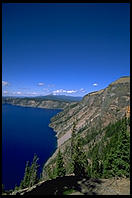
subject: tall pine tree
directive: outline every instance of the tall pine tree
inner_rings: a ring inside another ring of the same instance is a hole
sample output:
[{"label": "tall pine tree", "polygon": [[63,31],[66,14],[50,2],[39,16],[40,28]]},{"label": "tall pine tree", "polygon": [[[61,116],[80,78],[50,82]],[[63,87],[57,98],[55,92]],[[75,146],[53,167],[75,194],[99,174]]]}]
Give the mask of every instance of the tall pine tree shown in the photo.
[{"label": "tall pine tree", "polygon": [[35,184],[39,181],[38,174],[38,170],[39,166],[38,161],[39,159],[35,153],[34,156],[31,167],[30,168],[30,179],[29,186],[33,186]]},{"label": "tall pine tree", "polygon": [[37,161],[39,160],[39,159],[35,153],[34,156],[31,166],[29,165],[29,161],[26,162],[25,172],[24,175],[23,179],[20,184],[20,189],[26,188],[33,185],[39,181],[38,174],[38,168],[39,166]]},{"label": "tall pine tree", "polygon": [[20,187],[21,189],[25,188],[29,186],[30,178],[30,170],[29,161],[27,161],[26,164],[25,170],[24,177],[20,184]]},{"label": "tall pine tree", "polygon": [[66,172],[65,167],[64,169],[64,164],[62,155],[59,149],[57,156],[56,165],[56,173],[58,177],[63,176],[65,176]]},{"label": "tall pine tree", "polygon": [[71,137],[71,158],[74,152],[75,147],[76,135],[76,124],[77,123],[73,122],[73,127]]},{"label": "tall pine tree", "polygon": [[99,161],[98,154],[97,153],[93,156],[92,163],[92,177],[97,178],[99,177],[100,170]]},{"label": "tall pine tree", "polygon": [[[120,128],[118,128],[119,131],[113,135],[110,141],[109,145],[111,145],[111,149],[109,151],[106,155],[104,162],[104,174],[103,172],[104,177],[125,177],[129,177],[130,167],[130,136],[128,131],[127,130],[127,126],[128,122],[126,118],[123,118],[120,123]],[[114,145],[113,143],[114,141]]]},{"label": "tall pine tree", "polygon": [[73,173],[77,176],[86,176],[87,173],[85,172],[87,172],[88,162],[86,155],[86,154],[87,153],[83,152],[83,148],[82,143],[80,137],[76,138],[76,136],[71,136],[75,138],[71,141],[75,144],[72,145],[72,157]]}]

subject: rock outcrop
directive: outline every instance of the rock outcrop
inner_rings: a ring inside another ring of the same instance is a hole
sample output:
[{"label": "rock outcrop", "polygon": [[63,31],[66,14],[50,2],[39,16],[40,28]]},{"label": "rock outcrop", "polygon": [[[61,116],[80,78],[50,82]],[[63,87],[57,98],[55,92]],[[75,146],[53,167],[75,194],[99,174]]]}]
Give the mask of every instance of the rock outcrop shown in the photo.
[{"label": "rock outcrop", "polygon": [[[94,92],[85,95],[81,101],[69,105],[62,111],[52,118],[51,117],[51,122],[49,126],[53,128],[56,133],[57,139],[57,144],[58,142],[57,148],[53,155],[49,158],[45,164],[45,167],[51,166],[52,168],[56,158],[59,148],[63,154],[64,159],[66,164],[70,161],[70,157],[68,153],[70,152],[71,139],[71,135],[73,127],[73,122],[77,123],[76,124],[76,133],[80,134],[80,135],[84,140],[87,136],[92,137],[88,144],[84,146],[84,151],[88,151],[91,145],[94,145],[101,140],[105,133],[102,129],[104,129],[109,123],[113,123],[122,118],[124,115],[129,116],[130,114],[130,77],[122,77],[114,82],[113,82],[104,89]],[[102,133],[98,132],[102,130]],[[97,133],[94,132],[97,131]]]},{"label": "rock outcrop", "polygon": [[74,120],[76,123],[76,129],[77,133],[81,133],[84,137],[90,128],[94,127],[99,128],[97,129],[103,128],[109,124],[111,122],[113,122],[124,116],[124,115],[127,109],[128,111],[128,115],[130,110],[128,107],[130,107],[130,77],[122,77],[116,81],[111,83],[108,87],[99,91],[90,93],[84,96],[82,100],[80,102],[73,104],[70,105],[61,112],[52,118],[51,121],[50,127],[52,127],[57,134],[58,140],[58,147],[60,147],[66,141],[71,137],[72,127]]}]

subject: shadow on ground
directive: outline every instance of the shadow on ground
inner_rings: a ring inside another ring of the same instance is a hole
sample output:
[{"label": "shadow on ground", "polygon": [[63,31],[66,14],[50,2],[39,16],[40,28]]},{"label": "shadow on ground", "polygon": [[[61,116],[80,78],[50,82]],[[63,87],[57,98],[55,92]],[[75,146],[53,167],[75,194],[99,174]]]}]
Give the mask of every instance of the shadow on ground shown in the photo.
[{"label": "shadow on ground", "polygon": [[38,185],[35,189],[31,190],[33,191],[25,192],[24,195],[63,195],[64,192],[68,190],[72,189],[85,195],[95,195],[96,193],[95,194],[94,190],[98,184],[102,183],[101,180],[97,179],[90,179],[85,177],[82,178],[74,176],[65,176],[63,177],[58,177],[58,178],[47,181],[46,181],[39,186]]}]

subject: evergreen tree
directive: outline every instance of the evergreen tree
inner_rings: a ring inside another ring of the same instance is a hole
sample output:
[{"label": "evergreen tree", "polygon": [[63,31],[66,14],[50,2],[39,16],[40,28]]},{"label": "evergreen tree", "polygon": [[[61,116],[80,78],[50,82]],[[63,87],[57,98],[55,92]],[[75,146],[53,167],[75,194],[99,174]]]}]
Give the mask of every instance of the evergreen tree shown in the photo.
[{"label": "evergreen tree", "polygon": [[87,172],[88,163],[86,155],[86,153],[82,151],[83,149],[81,141],[82,140],[78,137],[74,143],[73,151],[72,156],[73,172],[76,176],[86,176]]},{"label": "evergreen tree", "polygon": [[17,185],[16,183],[14,190],[14,191],[18,191],[20,189]]},{"label": "evergreen tree", "polygon": [[21,182],[19,187],[16,186],[16,190],[17,188],[21,189],[26,188],[33,185],[39,181],[38,172],[38,168],[39,166],[37,161],[39,160],[39,159],[35,153],[34,156],[33,160],[30,167],[29,162],[29,161],[26,162],[25,171],[23,179]]},{"label": "evergreen tree", "polygon": [[[57,177],[56,167],[54,167],[52,171],[52,177],[53,179]],[[66,171],[65,172],[66,174]]]},{"label": "evergreen tree", "polygon": [[103,176],[106,178],[112,177],[115,176],[113,172],[113,168],[112,165],[115,155],[114,157],[115,150],[113,147],[110,152],[111,153],[107,153],[106,155],[106,159],[103,164],[104,166]]},{"label": "evergreen tree", "polygon": [[39,181],[38,174],[38,170],[39,166],[37,161],[39,160],[39,159],[35,153],[34,156],[31,167],[30,168],[30,179],[29,186],[33,186],[35,184]]},{"label": "evergreen tree", "polygon": [[127,126],[128,122],[126,118],[123,118],[120,122],[120,128],[118,124],[118,131],[112,137],[109,144],[109,148],[110,148],[105,157],[104,164],[104,174],[103,172],[104,177],[117,177],[115,176],[124,177],[129,177],[130,165],[130,137],[128,132],[127,131]]},{"label": "evergreen tree", "polygon": [[88,164],[86,172],[87,172],[87,175],[90,179],[92,175],[92,170],[91,165]]},{"label": "evergreen tree", "polygon": [[64,164],[62,155],[59,149],[57,156],[56,165],[56,174],[58,177],[63,176],[65,176],[66,172],[65,167],[64,169]]},{"label": "evergreen tree", "polygon": [[117,144],[117,148],[115,152],[115,158],[112,164],[114,172],[116,175],[121,177],[122,176],[129,177],[130,165],[129,166],[130,162],[130,140],[129,133],[127,131],[127,122],[126,118],[122,120],[122,125],[121,132],[119,134],[119,138]]},{"label": "evergreen tree", "polygon": [[29,186],[30,178],[30,170],[29,161],[27,161],[26,164],[25,170],[24,177],[20,184],[20,187],[21,189],[25,188]]},{"label": "evergreen tree", "polygon": [[50,179],[53,179],[57,177],[56,168],[57,167],[48,166],[46,171],[48,175],[49,180]]},{"label": "evergreen tree", "polygon": [[71,166],[72,164],[73,173],[77,176],[86,176],[84,175],[88,174],[88,163],[86,155],[86,153],[82,151],[83,149],[83,144],[82,139],[78,136],[77,138],[76,131],[76,124],[74,121],[73,126],[73,128],[71,136],[71,156],[72,162]]},{"label": "evergreen tree", "polygon": [[76,125],[74,121],[73,123],[73,127],[71,137],[71,158],[74,152],[75,146],[76,132]]},{"label": "evergreen tree", "polygon": [[100,168],[99,165],[99,160],[97,152],[93,157],[92,162],[92,177],[96,178],[100,177],[99,176],[100,169],[98,168]]}]

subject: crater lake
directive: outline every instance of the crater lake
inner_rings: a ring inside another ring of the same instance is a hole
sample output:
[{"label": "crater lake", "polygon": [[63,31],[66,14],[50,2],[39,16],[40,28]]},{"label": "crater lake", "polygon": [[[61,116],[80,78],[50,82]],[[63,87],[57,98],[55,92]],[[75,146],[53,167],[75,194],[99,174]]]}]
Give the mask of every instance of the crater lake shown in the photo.
[{"label": "crater lake", "polygon": [[25,169],[26,161],[32,162],[35,152],[40,160],[38,162],[40,166],[39,171],[41,173],[44,164],[48,159],[55,151],[57,146],[57,142],[56,133],[48,126],[50,122],[51,117],[52,117],[62,110],[58,109],[47,109],[27,107],[13,106],[14,105],[3,104],[2,107],[2,184],[4,185],[4,189],[7,190],[14,189],[15,185],[19,186],[21,181],[23,178]]}]

